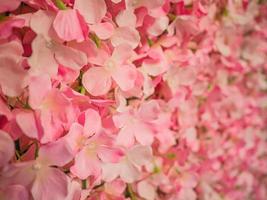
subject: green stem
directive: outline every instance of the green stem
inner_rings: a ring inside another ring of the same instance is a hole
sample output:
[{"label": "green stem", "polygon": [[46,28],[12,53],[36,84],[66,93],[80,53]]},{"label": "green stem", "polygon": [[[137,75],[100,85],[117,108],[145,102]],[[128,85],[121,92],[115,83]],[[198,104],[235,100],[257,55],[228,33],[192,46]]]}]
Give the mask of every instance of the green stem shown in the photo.
[{"label": "green stem", "polygon": [[129,184],[127,184],[126,193],[126,197],[128,197],[132,200],[137,200],[137,198],[132,189],[131,185]]},{"label": "green stem", "polygon": [[55,3],[57,7],[61,10],[66,10],[67,8],[63,1],[61,0],[55,0]]},{"label": "green stem", "polygon": [[87,187],[87,180],[85,179],[86,180],[82,180],[82,189],[86,189]]},{"label": "green stem", "polygon": [[38,144],[39,143],[35,142],[35,153],[34,151],[35,160],[38,156],[39,150]]}]

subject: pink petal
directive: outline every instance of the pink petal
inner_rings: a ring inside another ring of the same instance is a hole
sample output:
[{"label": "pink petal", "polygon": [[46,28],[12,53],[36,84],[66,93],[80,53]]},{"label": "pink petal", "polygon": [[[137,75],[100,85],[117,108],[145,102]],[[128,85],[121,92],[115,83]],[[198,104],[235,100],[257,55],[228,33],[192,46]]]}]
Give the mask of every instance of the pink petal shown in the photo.
[{"label": "pink petal", "polygon": [[137,145],[133,147],[128,151],[127,156],[132,163],[137,166],[142,166],[150,163],[152,159],[152,151],[151,147],[147,146]]},{"label": "pink petal", "polygon": [[126,125],[129,120],[131,120],[132,116],[127,113],[121,113],[123,114],[118,114],[113,116],[112,118],[114,123],[117,128],[121,128]]},{"label": "pink petal", "polygon": [[70,169],[72,173],[82,180],[87,178],[92,175],[92,176],[97,177],[100,175],[101,171],[100,161],[99,160],[94,152],[90,152],[90,149],[86,148],[88,147],[85,147],[76,155],[75,159],[75,163]]},{"label": "pink petal", "polygon": [[120,168],[121,166],[120,171],[120,175],[121,179],[127,183],[132,183],[137,180],[139,179],[140,175],[140,174],[137,168],[129,162],[125,161],[122,164],[121,162]]},{"label": "pink petal", "polygon": [[137,184],[137,190],[139,195],[143,198],[149,200],[154,200],[156,196],[156,188],[154,188],[151,184],[146,181],[142,181]]},{"label": "pink petal", "polygon": [[133,49],[137,47],[140,41],[140,37],[139,33],[136,29],[129,27],[120,27],[116,29],[115,29],[112,37],[111,38],[111,42],[114,47],[124,44],[126,44],[130,45]]},{"label": "pink petal", "polygon": [[167,16],[163,16],[159,18],[156,18],[153,24],[147,29],[149,30],[147,30],[150,35],[154,36],[158,36],[164,32],[167,28],[169,23],[169,18]]},{"label": "pink petal", "polygon": [[41,104],[43,100],[47,94],[51,89],[51,82],[50,77],[46,74],[45,74],[38,76],[34,76],[30,78],[29,89],[29,105],[34,109],[38,108]]},{"label": "pink petal", "polygon": [[124,154],[122,150],[115,148],[106,146],[102,146],[98,149],[97,153],[100,159],[104,162],[108,162],[115,163],[119,162]]},{"label": "pink petal", "polygon": [[133,88],[135,84],[136,76],[137,78],[137,73],[136,69],[134,65],[123,65],[119,67],[116,67],[112,72],[112,77],[114,80],[119,86],[123,91],[127,91]]},{"label": "pink petal", "polygon": [[166,152],[166,151],[176,143],[173,131],[172,131],[168,129],[169,130],[164,130],[159,132],[156,136],[156,138],[160,141],[159,150],[162,153]]},{"label": "pink petal", "polygon": [[132,46],[125,44],[121,44],[123,45],[120,45],[115,48],[114,49],[112,55],[112,60],[113,58],[116,62],[117,63],[121,64],[126,62],[133,57],[134,53],[135,53],[131,47]]},{"label": "pink petal", "polygon": [[36,120],[34,114],[34,112],[30,111],[24,111],[22,110],[16,114],[16,121],[18,125],[22,131],[25,135],[31,138],[38,139],[39,139],[39,132],[37,127]]},{"label": "pink petal", "polygon": [[80,70],[83,66],[87,64],[87,57],[85,53],[83,52],[67,46],[61,45],[57,45],[55,49],[55,57],[59,64],[74,70]]},{"label": "pink petal", "polygon": [[103,180],[108,182],[112,181],[117,177],[118,177],[120,173],[120,169],[121,167],[120,163],[106,163],[102,164],[102,178]]},{"label": "pink petal", "polygon": [[106,94],[110,89],[111,87],[112,82],[111,77],[108,71],[107,71],[102,67],[91,67],[89,70],[84,73],[82,81],[83,85],[90,94],[94,96],[98,96]]},{"label": "pink petal", "polygon": [[125,10],[120,11],[118,15],[116,17],[116,23],[117,23],[119,27],[124,27],[122,26],[128,27],[126,26],[135,28],[137,19],[132,9],[127,9]]},{"label": "pink petal", "polygon": [[9,134],[1,130],[0,131],[0,167],[2,167],[9,162],[9,161],[13,156],[15,152],[14,142],[13,141]]},{"label": "pink petal", "polygon": [[45,167],[38,172],[36,179],[33,184],[31,191],[33,198],[37,200],[46,200],[50,199],[65,200],[66,197],[68,193],[68,183],[67,176],[62,172],[58,169],[55,168]]},{"label": "pink petal", "polygon": [[[51,38],[49,36],[49,35],[55,16],[55,15],[53,12],[41,10],[38,10],[38,11],[32,14],[30,21],[30,27],[35,33],[39,35],[42,35],[47,39]],[[42,23],[39,22],[41,21]]]},{"label": "pink petal", "polygon": [[21,60],[21,57],[23,53],[23,47],[20,41],[16,40],[13,40],[7,43],[4,43],[0,45],[0,57],[6,58],[7,57],[12,58],[13,61],[17,63]]},{"label": "pink petal", "polygon": [[86,109],[85,115],[84,132],[85,135],[87,136],[91,136],[96,133],[98,133],[102,125],[101,120],[101,118],[98,112],[92,109],[88,109],[87,111]]},{"label": "pink petal", "polygon": [[107,22],[105,22],[96,24],[90,26],[91,31],[95,32],[98,37],[102,40],[104,40],[108,39],[112,36],[114,29],[113,25],[111,23]]},{"label": "pink petal", "polygon": [[[29,195],[27,190],[24,186],[20,185],[11,185],[6,188],[5,189],[3,196],[4,196],[3,200],[29,200]],[[1,197],[1,193],[0,195]]]},{"label": "pink petal", "polygon": [[126,186],[126,185],[122,180],[118,179],[115,180],[111,182],[106,182],[104,188],[105,186],[105,191],[109,194],[117,196],[121,196],[125,190]]},{"label": "pink petal", "polygon": [[79,143],[83,135],[83,129],[85,129],[81,125],[77,123],[73,123],[67,135],[64,137],[71,150],[73,153],[74,154],[81,148],[82,144]]},{"label": "pink petal", "polygon": [[149,9],[152,9],[157,8],[163,5],[164,4],[164,0],[152,0],[154,1],[148,0],[140,0],[140,4],[145,7]]},{"label": "pink petal", "polygon": [[133,145],[135,141],[134,138],[134,133],[132,129],[132,127],[126,126],[122,128],[121,128],[116,139],[116,143],[117,145],[121,145],[127,147],[129,147]]},{"label": "pink petal", "polygon": [[107,8],[104,0],[89,0],[91,1],[85,0],[75,0],[74,7],[74,8],[78,10],[80,14],[84,17],[86,22],[90,24],[95,24],[100,22],[105,15],[107,11]]},{"label": "pink petal", "polygon": [[22,92],[24,88],[26,85],[27,71],[23,69],[21,65],[14,60],[10,58],[6,58],[2,57],[0,59],[0,85],[4,94],[11,97],[19,96]]},{"label": "pink petal", "polygon": [[57,74],[58,70],[58,65],[54,59],[54,55],[52,51],[53,44],[52,43],[45,40],[43,36],[37,35],[37,37],[33,40],[32,45],[32,52],[33,52],[31,56],[28,60],[28,62],[31,67],[30,72],[35,75],[47,74],[51,76],[55,76]]},{"label": "pink petal", "polygon": [[8,0],[10,1],[1,0],[0,3],[0,13],[11,11],[12,11],[18,8],[21,2],[20,0]]},{"label": "pink petal", "polygon": [[1,175],[0,183],[1,187],[3,185],[10,185],[14,183],[20,185],[24,186],[27,188],[31,186],[36,176],[36,172],[38,171],[33,170],[33,165],[36,164],[36,161],[29,161],[25,162],[22,162],[14,163],[7,168],[6,169]]},{"label": "pink petal", "polygon": [[70,41],[75,40],[79,42],[84,41],[85,39],[83,31],[81,25],[80,20],[78,16],[77,11],[72,9],[69,9],[65,10],[59,10],[53,23],[53,25],[54,29],[59,37],[63,40],[66,41]]},{"label": "pink petal", "polygon": [[44,145],[40,147],[38,157],[38,161],[46,165],[64,166],[65,165],[71,161],[73,157],[69,148],[65,141],[65,140],[62,139],[55,142],[52,142],[48,144]]},{"label": "pink petal", "polygon": [[81,186],[79,182],[75,180],[73,180],[69,183],[68,194],[68,195],[65,200],[81,200],[81,193],[82,191]]},{"label": "pink petal", "polygon": [[150,127],[146,124],[142,122],[138,122],[133,125],[132,129],[134,129],[134,134],[136,138],[136,139],[140,144],[145,145],[151,145],[153,142],[154,138],[154,134]]}]

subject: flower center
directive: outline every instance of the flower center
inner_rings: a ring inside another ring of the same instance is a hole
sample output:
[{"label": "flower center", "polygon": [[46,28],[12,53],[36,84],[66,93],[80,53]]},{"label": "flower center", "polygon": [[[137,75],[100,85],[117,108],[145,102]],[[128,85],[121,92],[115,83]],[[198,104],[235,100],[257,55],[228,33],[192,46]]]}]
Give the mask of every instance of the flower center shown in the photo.
[{"label": "flower center", "polygon": [[35,163],[32,167],[33,170],[37,171],[41,169],[41,164],[39,163]]},{"label": "flower center", "polygon": [[115,61],[112,59],[108,59],[110,60],[107,60],[105,64],[105,68],[109,71],[113,71],[115,69],[116,65]]}]

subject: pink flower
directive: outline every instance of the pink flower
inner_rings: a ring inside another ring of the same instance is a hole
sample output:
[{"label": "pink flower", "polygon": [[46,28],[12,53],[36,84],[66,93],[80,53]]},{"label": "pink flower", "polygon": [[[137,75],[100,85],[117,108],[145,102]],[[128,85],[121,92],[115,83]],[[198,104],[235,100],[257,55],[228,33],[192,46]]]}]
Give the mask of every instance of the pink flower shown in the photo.
[{"label": "pink flower", "polygon": [[82,52],[73,48],[63,45],[53,41],[47,41],[43,36],[39,35],[33,40],[32,47],[33,53],[28,61],[31,67],[29,72],[33,75],[41,75],[43,72],[51,76],[55,76],[58,71],[58,65],[60,64],[64,66],[72,69],[77,70],[81,68],[87,64],[87,59],[86,54]]},{"label": "pink flower", "polygon": [[131,49],[128,45],[120,45],[113,50],[112,56],[108,58],[105,62],[103,67],[92,67],[84,73],[83,78],[83,84],[87,91],[91,94],[95,96],[103,95],[107,93],[110,89],[112,84],[113,79],[121,89],[121,90],[125,91],[129,90],[134,87],[136,76],[136,70],[134,65],[130,61],[131,56],[132,58],[133,53]]},{"label": "pink flower", "polygon": [[97,112],[91,109],[90,109],[80,116],[82,125],[77,123],[74,123],[71,128],[69,133],[65,137],[67,142],[71,148],[75,156],[75,163],[70,169],[72,173],[81,179],[85,179],[90,176],[94,176],[96,178],[101,175],[101,162],[110,162],[114,163],[119,161],[121,156],[123,155],[120,149],[114,148],[111,145],[110,140],[101,130],[101,119]]},{"label": "pink flower", "polygon": [[102,173],[102,175],[104,180],[109,182],[113,180],[118,177],[119,177],[124,181],[128,183],[132,183],[140,178],[140,171],[141,167],[147,164],[151,161],[152,157],[152,152],[150,147],[146,146],[136,145],[129,149],[126,153],[124,158],[118,163],[108,163],[102,164],[103,175]]},{"label": "pink flower", "polygon": [[116,144],[124,146],[129,147],[135,144],[135,138],[137,142],[143,145],[150,145],[153,143],[154,137],[154,131],[151,122],[151,118],[147,117],[143,114],[148,114],[144,112],[142,112],[142,107],[137,111],[129,110],[118,114],[113,116],[113,120],[116,127],[120,129],[119,130],[116,140]]},{"label": "pink flower", "polygon": [[61,167],[71,161],[72,157],[68,149],[62,140],[42,146],[39,150],[38,158],[35,160],[14,164],[6,169],[5,170],[2,181],[0,181],[0,185],[5,184],[9,185],[15,183],[23,186],[29,189],[34,199],[38,200],[42,200],[54,198],[59,199],[65,199],[68,193],[68,179],[66,175],[58,168],[52,167],[53,166]]},{"label": "pink flower", "polygon": [[[35,138],[39,140],[43,143],[51,142],[55,140],[62,135],[64,128],[68,129],[70,125],[74,120],[75,112],[70,101],[61,93],[57,90],[54,89],[50,90],[49,87],[50,82],[44,82],[50,80],[45,80],[45,77],[38,79],[34,79],[39,83],[34,85],[34,80],[30,86],[30,104],[37,112],[27,111],[23,111],[16,114],[16,120],[19,126],[26,135],[32,138]],[[39,88],[41,82],[44,86],[43,94],[39,96],[36,92]]]}]

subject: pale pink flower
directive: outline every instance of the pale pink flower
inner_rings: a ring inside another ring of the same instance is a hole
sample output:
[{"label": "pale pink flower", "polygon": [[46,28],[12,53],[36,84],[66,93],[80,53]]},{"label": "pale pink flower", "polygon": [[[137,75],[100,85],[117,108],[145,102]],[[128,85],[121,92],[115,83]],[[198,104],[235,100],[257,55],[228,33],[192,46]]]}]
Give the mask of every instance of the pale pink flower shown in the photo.
[{"label": "pale pink flower", "polygon": [[131,183],[139,179],[141,174],[140,173],[141,167],[145,165],[151,161],[152,157],[152,153],[151,148],[147,146],[138,145],[131,147],[128,151],[127,150],[125,155],[119,163],[106,163],[102,164],[103,175],[102,173],[103,180],[110,182],[111,181],[118,177],[119,177],[124,181],[128,183]]},{"label": "pale pink flower", "polygon": [[121,90],[125,91],[129,90],[134,87],[136,76],[136,69],[134,65],[130,61],[131,56],[132,58],[133,53],[131,49],[128,45],[120,45],[113,50],[112,56],[108,58],[105,62],[103,67],[92,67],[84,73],[83,78],[83,84],[89,93],[95,96],[103,95],[107,93],[110,89],[112,84],[113,79],[121,89]]},{"label": "pale pink flower", "polygon": [[80,116],[80,123],[82,124],[74,123],[71,127],[69,133],[65,137],[66,141],[71,148],[73,153],[75,156],[75,161],[74,165],[70,168],[72,173],[81,179],[85,179],[93,175],[96,179],[101,173],[101,162],[110,162],[114,163],[119,161],[121,156],[123,155],[121,150],[111,146],[110,140],[105,134],[101,133],[101,119],[99,115],[96,111],[90,109]]},{"label": "pale pink flower", "polygon": [[56,166],[61,167],[71,161],[72,157],[68,149],[63,140],[62,140],[42,146],[39,150],[38,158],[35,160],[24,162],[14,164],[9,167],[5,169],[2,180],[0,181],[0,185],[6,185],[18,184],[23,186],[29,189],[34,199],[39,200],[51,199],[55,198],[64,200],[68,193],[68,179],[66,175],[59,169],[51,166]]}]

